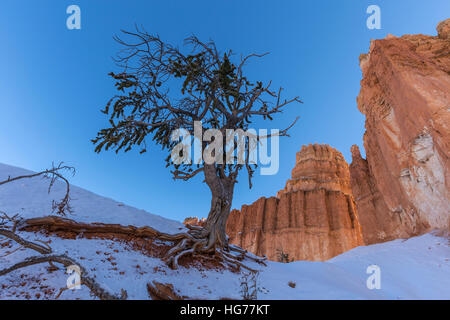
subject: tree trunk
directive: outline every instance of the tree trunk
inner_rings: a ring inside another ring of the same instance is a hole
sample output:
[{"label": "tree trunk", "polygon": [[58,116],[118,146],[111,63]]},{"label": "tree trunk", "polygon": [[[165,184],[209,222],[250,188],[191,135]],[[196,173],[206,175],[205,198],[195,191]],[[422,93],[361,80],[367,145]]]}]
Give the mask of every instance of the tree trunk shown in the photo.
[{"label": "tree trunk", "polygon": [[226,223],[230,213],[232,203],[234,187],[234,182],[230,182],[227,178],[222,178],[218,176],[216,168],[214,165],[205,165],[204,173],[206,182],[210,189],[212,194],[211,207],[205,225],[205,234],[208,238],[207,249],[211,249],[216,246],[223,248],[228,246],[228,238],[226,234]]},{"label": "tree trunk", "polygon": [[188,226],[189,231],[174,235],[164,234],[166,239],[171,238],[175,241],[178,241],[176,245],[169,250],[165,256],[164,261],[174,269],[178,268],[178,262],[181,257],[190,254],[209,254],[214,253],[214,258],[227,265],[232,265],[238,268],[242,267],[252,272],[256,272],[256,270],[248,267],[240,261],[246,258],[264,264],[265,258],[260,258],[247,254],[247,251],[235,246],[229,245],[226,233],[226,223],[229,216],[232,203],[235,179],[226,177],[220,174],[215,165],[207,165],[205,164],[203,168],[206,182],[212,192],[211,208],[204,227]]}]

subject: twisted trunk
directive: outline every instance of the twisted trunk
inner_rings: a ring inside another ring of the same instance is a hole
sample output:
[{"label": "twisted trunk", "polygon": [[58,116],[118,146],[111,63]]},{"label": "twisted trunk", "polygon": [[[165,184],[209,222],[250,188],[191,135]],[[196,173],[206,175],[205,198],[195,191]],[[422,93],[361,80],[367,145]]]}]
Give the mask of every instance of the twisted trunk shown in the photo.
[{"label": "twisted trunk", "polygon": [[234,187],[234,181],[231,181],[226,178],[222,178],[217,175],[217,171],[214,165],[205,165],[204,172],[206,182],[211,191],[212,196],[211,203],[211,208],[204,227],[203,234],[208,237],[207,250],[209,250],[215,247],[224,248],[228,247],[228,238],[226,234],[226,223],[231,210]]},{"label": "twisted trunk", "polygon": [[186,255],[191,255],[202,254],[217,259],[225,264],[231,265],[238,268],[243,267],[253,272],[257,271],[240,262],[246,258],[264,264],[265,257],[261,258],[248,254],[247,251],[242,249],[228,244],[228,238],[226,234],[226,223],[231,209],[235,180],[221,175],[215,165],[205,165],[203,169],[206,182],[212,193],[211,208],[204,226],[202,227],[186,225],[189,230],[185,233],[173,235],[164,234],[164,238],[168,240],[172,239],[178,243],[168,251],[164,259],[170,266],[176,269],[180,258]]}]

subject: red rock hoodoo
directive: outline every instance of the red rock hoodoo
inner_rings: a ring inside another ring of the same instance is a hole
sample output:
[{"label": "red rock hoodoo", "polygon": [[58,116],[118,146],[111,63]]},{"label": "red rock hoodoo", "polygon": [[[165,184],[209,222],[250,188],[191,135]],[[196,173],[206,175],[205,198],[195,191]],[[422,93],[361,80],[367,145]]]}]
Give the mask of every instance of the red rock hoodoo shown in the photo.
[{"label": "red rock hoodoo", "polygon": [[188,217],[184,219],[183,224],[187,225],[198,226],[205,226],[206,222],[206,218],[190,217]]},{"label": "red rock hoodoo", "polygon": [[231,243],[238,245],[258,255],[265,255],[271,260],[280,260],[281,253],[288,255],[289,259],[298,260],[326,260],[352,248],[363,244],[360,227],[353,198],[351,194],[350,178],[348,165],[340,152],[327,145],[310,145],[303,147],[297,154],[295,167],[292,171],[292,177],[287,183],[285,189],[279,191],[277,197],[261,198],[249,206],[244,205],[240,211],[236,210],[232,211],[227,223],[227,231]]},{"label": "red rock hoodoo", "polygon": [[407,35],[400,37],[389,36],[385,39],[371,41],[370,53],[361,55],[360,64],[363,75],[360,92],[357,101],[359,110],[366,116],[364,142],[367,160],[362,159],[357,147],[352,148],[353,161],[350,167],[352,189],[356,202],[364,239],[367,244],[403,237],[409,237],[426,231],[431,228],[449,228],[450,204],[449,197],[450,181],[450,112],[450,18],[437,25],[438,36],[414,35]]}]

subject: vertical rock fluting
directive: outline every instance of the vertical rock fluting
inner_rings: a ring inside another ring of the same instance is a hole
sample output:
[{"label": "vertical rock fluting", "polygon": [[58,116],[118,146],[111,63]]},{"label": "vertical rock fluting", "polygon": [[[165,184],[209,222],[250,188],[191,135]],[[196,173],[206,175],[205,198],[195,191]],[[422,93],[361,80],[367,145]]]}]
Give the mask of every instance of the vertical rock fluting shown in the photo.
[{"label": "vertical rock fluting", "polygon": [[363,244],[359,222],[356,213],[356,208],[351,192],[349,171],[348,166],[341,153],[327,145],[311,145],[303,147],[297,154],[295,167],[292,171],[292,177],[287,183],[285,188],[278,193],[277,197],[261,198],[251,205],[244,205],[240,211],[236,210],[232,211],[227,223],[227,231],[231,242],[258,255],[265,255],[271,260],[280,260],[282,254],[287,254],[289,260],[326,260],[352,248]]},{"label": "vertical rock fluting", "polygon": [[379,40],[372,40],[369,53],[361,55],[360,61],[363,77],[357,101],[359,110],[366,116],[364,142],[367,160],[362,159],[357,148],[352,148],[353,161],[350,167],[352,187],[365,241],[371,243],[419,234],[431,228],[449,228],[450,204],[449,190],[450,186],[449,158],[450,152],[450,40],[449,36],[450,18],[438,25],[438,36],[414,35],[406,35],[399,38],[392,36]]},{"label": "vertical rock fluting", "polygon": [[402,237],[407,237],[408,235],[403,228],[400,228],[401,224],[400,216],[391,212],[384,200],[383,194],[379,190],[375,180],[371,174],[369,169],[368,162],[362,158],[358,147],[355,145],[351,147],[352,158],[352,162],[350,166],[351,180],[351,184],[356,205],[364,242],[368,244],[386,241]]}]

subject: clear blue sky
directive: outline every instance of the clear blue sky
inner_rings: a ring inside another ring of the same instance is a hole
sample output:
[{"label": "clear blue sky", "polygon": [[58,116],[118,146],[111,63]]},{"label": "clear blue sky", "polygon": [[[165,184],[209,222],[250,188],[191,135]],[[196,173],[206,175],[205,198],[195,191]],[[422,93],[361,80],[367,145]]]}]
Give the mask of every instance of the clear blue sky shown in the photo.
[{"label": "clear blue sky", "polygon": [[[246,178],[243,174],[235,190],[234,208],[252,202],[261,196],[275,195],[289,177],[295,161],[295,154],[304,143],[326,143],[340,150],[349,162],[351,144],[362,146],[364,119],[357,109],[356,103],[361,77],[358,61],[359,54],[368,51],[370,39],[383,38],[389,33],[397,35],[422,33],[436,35],[435,26],[450,15],[450,0],[412,1],[366,1],[362,0],[324,1],[236,1],[161,1],[41,0],[37,1],[3,0],[0,6],[0,37],[2,41],[0,56],[0,162],[35,170],[46,168],[54,161],[63,161],[76,167],[78,172],[72,183],[97,193],[170,218],[181,220],[187,216],[207,216],[211,195],[199,176],[191,182],[173,181],[163,162],[165,156],[156,145],[144,156],[134,152],[117,155],[113,152],[95,154],[90,140],[107,121],[99,111],[114,92],[113,81],[106,75],[111,71],[117,71],[111,58],[120,49],[111,37],[122,29],[132,29],[135,23],[142,24],[150,33],[157,33],[166,41],[181,45],[184,38],[194,33],[203,40],[214,39],[221,50],[230,48],[241,54],[271,52],[269,56],[250,65],[247,70],[252,80],[272,80],[275,86],[283,86],[287,95],[300,95],[305,104],[292,108],[267,127],[281,128],[298,115],[302,117],[291,132],[291,137],[280,141],[280,172],[273,176],[256,176],[253,189],[249,190]],[[66,29],[66,9],[71,3],[81,7],[82,30]],[[381,30],[369,30],[366,26],[366,9],[371,3],[381,7]]]}]

